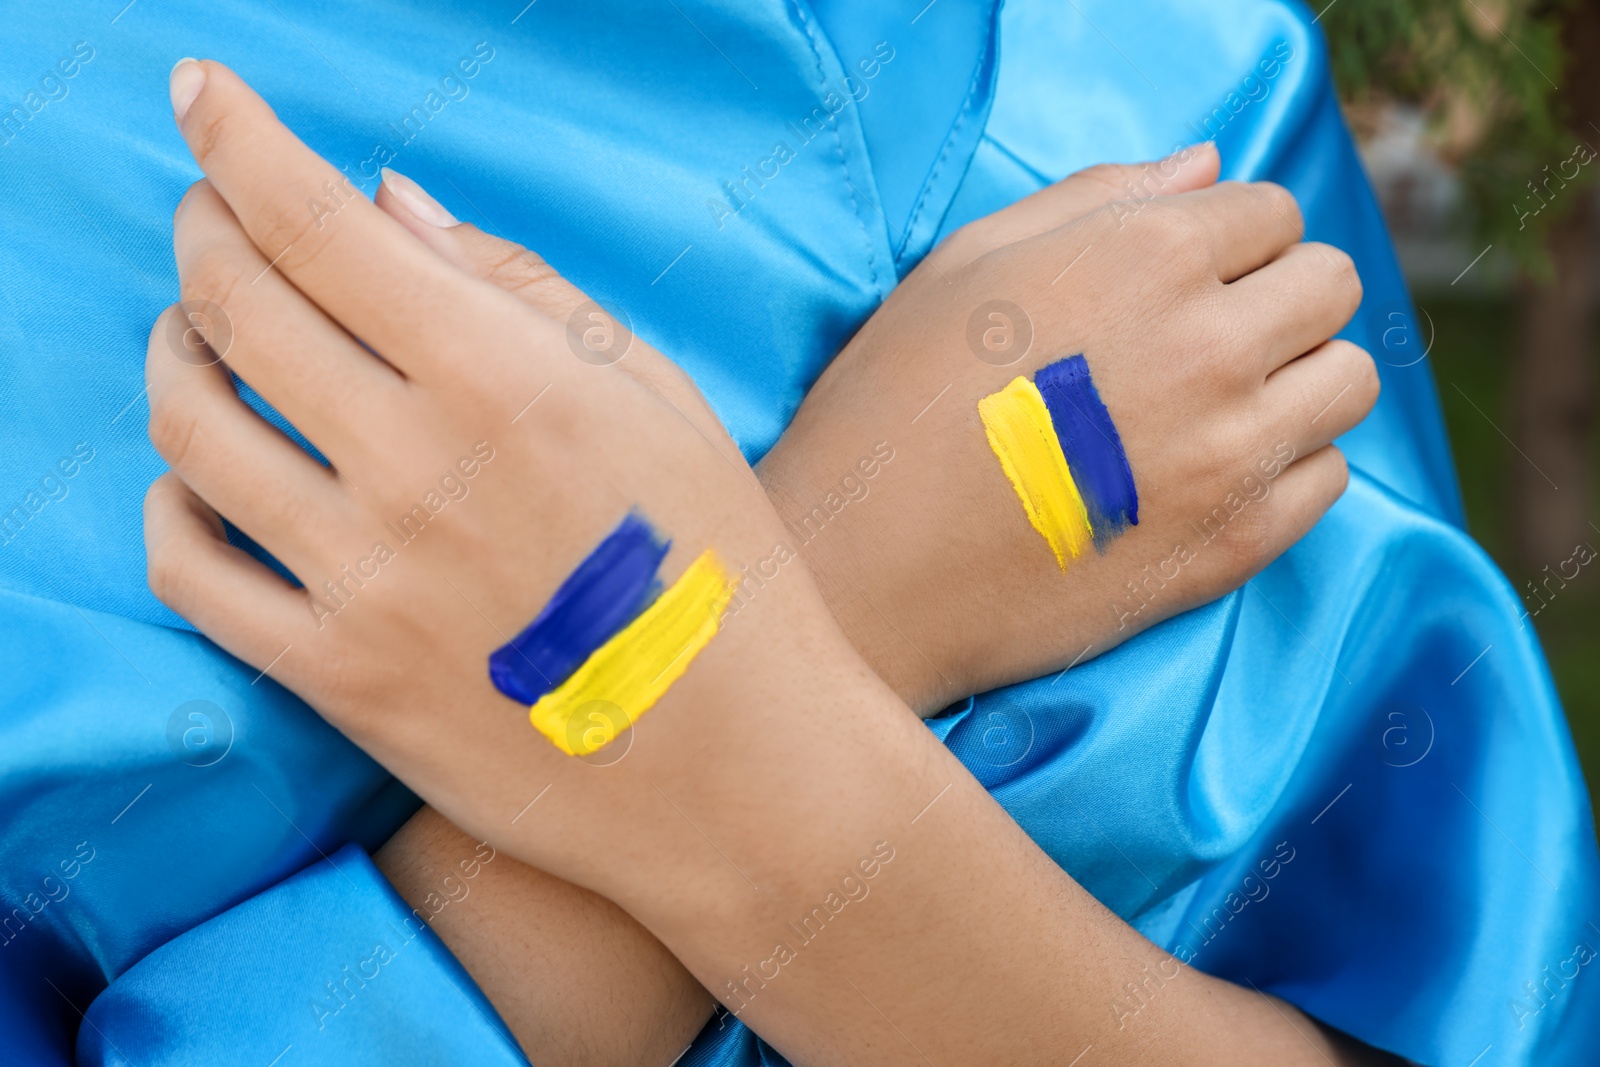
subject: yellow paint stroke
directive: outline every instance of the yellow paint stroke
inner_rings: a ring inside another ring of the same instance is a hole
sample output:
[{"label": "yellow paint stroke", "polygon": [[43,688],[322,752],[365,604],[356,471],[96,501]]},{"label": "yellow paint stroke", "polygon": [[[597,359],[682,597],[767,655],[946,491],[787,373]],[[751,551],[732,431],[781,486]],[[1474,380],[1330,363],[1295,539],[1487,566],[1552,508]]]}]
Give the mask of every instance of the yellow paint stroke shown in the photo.
[{"label": "yellow paint stroke", "polygon": [[1018,376],[1002,390],[981,399],[978,405],[990,445],[1025,509],[1031,525],[1047,540],[1063,572],[1092,542],[1092,531],[1083,500],[1073,479],[1042,396],[1032,381]]},{"label": "yellow paint stroke", "polygon": [[735,584],[714,551],[708,549],[668,588],[632,622],[595,651],[564,683],[538,700],[530,709],[530,723],[560,749],[571,755],[586,755],[599,750],[651,708],[687,669],[692,661],[718,632],[721,615],[731,599]]}]

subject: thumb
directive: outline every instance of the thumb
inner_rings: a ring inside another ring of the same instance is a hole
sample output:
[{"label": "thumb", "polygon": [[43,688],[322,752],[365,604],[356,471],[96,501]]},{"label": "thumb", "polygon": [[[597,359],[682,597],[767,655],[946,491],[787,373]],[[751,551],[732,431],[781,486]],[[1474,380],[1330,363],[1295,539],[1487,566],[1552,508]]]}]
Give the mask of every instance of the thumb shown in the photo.
[{"label": "thumb", "polygon": [[1100,164],[1081,170],[955,232],[935,251],[943,268],[958,268],[996,249],[1055,229],[1116,201],[1137,201],[1201,189],[1216,183],[1220,170],[1220,158],[1214,143],[1206,142],[1181,148],[1162,160],[1137,164]]}]

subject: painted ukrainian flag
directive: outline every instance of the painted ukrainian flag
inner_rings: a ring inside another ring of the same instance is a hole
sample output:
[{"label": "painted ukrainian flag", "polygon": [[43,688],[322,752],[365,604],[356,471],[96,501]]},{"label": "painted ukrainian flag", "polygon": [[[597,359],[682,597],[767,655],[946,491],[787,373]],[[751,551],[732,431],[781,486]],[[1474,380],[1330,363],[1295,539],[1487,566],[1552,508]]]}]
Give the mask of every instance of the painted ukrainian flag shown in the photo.
[{"label": "painted ukrainian flag", "polygon": [[1041,368],[1032,381],[1018,376],[1000,391],[980,399],[978,407],[991,448],[1021,502],[1032,526],[1046,540],[1063,572],[1091,543],[1102,553],[1111,539],[1138,522],[1138,499],[1134,480],[1115,425],[1095,388],[1085,359],[1079,354]]},{"label": "painted ukrainian flag", "polygon": [[716,634],[736,584],[713,550],[706,550],[664,591],[656,574],[669,546],[640,515],[630,514],[568,577],[540,613],[518,636],[489,656],[490,678],[503,694],[529,706],[530,723],[564,753],[581,756],[597,752],[634,723],[660,699]]}]

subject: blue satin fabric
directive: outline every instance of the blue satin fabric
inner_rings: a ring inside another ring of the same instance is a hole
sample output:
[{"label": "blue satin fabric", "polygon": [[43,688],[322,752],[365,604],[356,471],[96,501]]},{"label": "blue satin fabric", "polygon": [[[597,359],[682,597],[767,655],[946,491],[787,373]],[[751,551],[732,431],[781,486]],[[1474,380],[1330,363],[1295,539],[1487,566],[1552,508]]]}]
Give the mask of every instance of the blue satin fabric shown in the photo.
[{"label": "blue satin fabric", "polygon": [[[372,1035],[389,1034],[404,1042],[405,1054],[387,1062],[447,1066],[513,1067],[527,1063],[510,1032],[482,1003],[481,993],[430,927],[405,904],[358,845],[352,844],[164,945],[123,976],[91,1011],[78,1042],[79,1062],[138,1065],[179,1062],[252,1064],[373,1062]],[[260,988],[283,991],[281,996],[259,996]]]},{"label": "blue satin fabric", "polygon": [[[1600,881],[1587,797],[1540,653],[1507,585],[1466,536],[1431,377],[1392,252],[1329,90],[1323,49],[1306,11],[1274,0],[1138,3],[953,0],[903,5],[686,0],[669,5],[300,3],[230,7],[169,0],[97,11],[37,4],[10,12],[4,107],[43,101],[0,146],[0,519],[20,504],[26,519],[0,534],[0,659],[9,680],[0,721],[0,1032],[7,1057],[30,1063],[226,1063],[294,1046],[280,1062],[516,1062],[494,1010],[436,942],[421,939],[322,1029],[310,1030],[324,979],[371,954],[365,939],[408,914],[355,848],[373,849],[415,809],[416,800],[291,696],[189,631],[145,590],[138,499],[162,466],[145,441],[141,367],[148,324],[175,295],[169,212],[196,171],[170,123],[164,75],[180,54],[232,63],[299,133],[370,193],[380,162],[415,176],[461,217],[528,244],[688,368],[751,458],[768,449],[827,360],[941,234],[1093,161],[1146,159],[1215,135],[1229,176],[1278,179],[1300,197],[1311,235],[1349,250],[1367,286],[1363,309],[1346,333],[1380,355],[1385,391],[1372,417],[1342,442],[1357,471],[1350,492],[1309,537],[1243,591],[1169,622],[1064,676],[981,696],[930,724],[1051,856],[1120,915],[1196,966],[1280,995],[1360,1037],[1426,1063],[1585,1063],[1600,1019],[1600,982],[1574,963],[1579,945],[1600,945]],[[684,1064],[779,1062],[735,1020],[709,1024]],[[1139,1000],[1108,990],[1105,1025],[1138,1025]],[[70,79],[40,82],[82,40],[95,52]],[[443,82],[481,41],[494,52],[471,79]],[[83,441],[94,453],[69,479],[58,464]],[[1257,64],[1289,50],[1269,79]]]}]

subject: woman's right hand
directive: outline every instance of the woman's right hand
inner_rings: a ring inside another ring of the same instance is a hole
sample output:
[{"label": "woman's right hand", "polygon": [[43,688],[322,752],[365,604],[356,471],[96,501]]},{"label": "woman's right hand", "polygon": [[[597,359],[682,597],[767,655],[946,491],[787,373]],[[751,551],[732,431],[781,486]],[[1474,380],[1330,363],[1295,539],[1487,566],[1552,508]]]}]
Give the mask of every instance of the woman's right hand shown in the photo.
[{"label": "woman's right hand", "polygon": [[[926,715],[968,694],[1062,670],[1161,620],[1238,588],[1308,531],[1342,493],[1348,477],[1343,457],[1330,443],[1366,416],[1378,394],[1378,376],[1367,352],[1331,337],[1353,316],[1363,292],[1350,257],[1332,246],[1301,242],[1302,220],[1293,196],[1274,184],[1214,183],[1219,161],[1207,143],[1145,167],[1092,167],[955,233],[906,279],[822,376],[758,472],[841,624],[865,659],[915,708]],[[1098,552],[1091,548],[1064,568],[1031,523],[986,438],[977,403],[1017,377],[1082,352],[1127,453],[1138,493],[1138,522]]]}]

